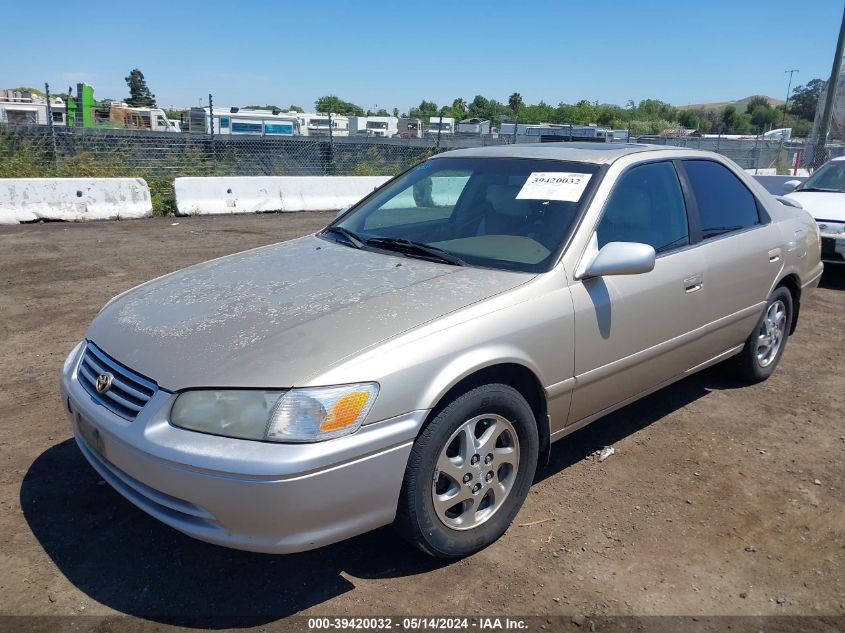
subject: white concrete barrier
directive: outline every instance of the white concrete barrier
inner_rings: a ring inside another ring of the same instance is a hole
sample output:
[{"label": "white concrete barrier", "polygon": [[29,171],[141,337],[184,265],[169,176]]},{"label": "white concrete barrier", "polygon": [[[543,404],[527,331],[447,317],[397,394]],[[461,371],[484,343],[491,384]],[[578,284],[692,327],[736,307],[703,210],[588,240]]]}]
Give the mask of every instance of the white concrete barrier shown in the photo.
[{"label": "white concrete barrier", "polygon": [[149,188],[144,180],[137,178],[25,178],[21,179],[0,179],[0,224],[11,224],[42,219],[76,221],[106,219],[121,219],[145,217],[152,214],[152,206]]},{"label": "white concrete barrier", "polygon": [[389,177],[373,176],[268,177],[186,177],[176,178],[174,184],[177,211],[179,215],[272,212],[339,210],[356,202],[390,179]]},{"label": "white concrete barrier", "polygon": [[[775,168],[753,168],[744,170],[751,175],[760,176],[773,176],[778,175],[778,170]],[[809,176],[808,170],[802,168],[797,170],[794,176],[799,177],[805,177]],[[788,171],[792,174],[792,168]]]}]

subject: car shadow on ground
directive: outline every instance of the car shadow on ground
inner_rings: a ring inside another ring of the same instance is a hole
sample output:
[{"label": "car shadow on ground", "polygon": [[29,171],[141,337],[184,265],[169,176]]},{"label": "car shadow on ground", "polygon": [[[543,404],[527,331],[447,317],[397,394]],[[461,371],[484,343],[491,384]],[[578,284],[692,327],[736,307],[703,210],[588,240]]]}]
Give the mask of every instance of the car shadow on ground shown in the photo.
[{"label": "car shadow on ground", "polygon": [[824,272],[821,278],[819,286],[820,288],[836,290],[845,290],[845,265],[830,264],[826,264]]},{"label": "car shadow on ground", "polygon": [[693,375],[593,422],[552,445],[548,464],[538,470],[535,483],[555,475],[603,447],[610,446],[644,428],[713,391],[719,391],[745,387],[745,383],[730,378],[722,368],[718,366]]},{"label": "car shadow on ground", "polygon": [[[37,458],[26,473],[20,492],[20,503],[29,527],[50,558],[73,585],[96,601],[118,612],[167,624],[201,628],[227,628],[253,626],[269,623],[322,603],[355,588],[349,578],[384,579],[425,573],[450,563],[429,558],[405,542],[389,527],[311,552],[281,556],[241,552],[199,542],[172,529],[141,512],[106,485],[84,459],[72,438],[48,449]],[[600,446],[610,445],[715,389],[731,388],[739,384],[721,380],[715,373],[705,372],[685,380],[579,430],[552,448],[551,462],[538,472],[538,481],[556,475]]]}]

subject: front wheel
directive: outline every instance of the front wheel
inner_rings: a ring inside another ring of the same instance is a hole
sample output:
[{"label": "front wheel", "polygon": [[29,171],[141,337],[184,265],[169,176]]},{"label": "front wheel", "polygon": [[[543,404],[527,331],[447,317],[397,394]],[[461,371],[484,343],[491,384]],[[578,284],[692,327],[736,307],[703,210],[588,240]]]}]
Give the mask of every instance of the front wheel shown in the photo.
[{"label": "front wheel", "polygon": [[793,317],[793,306],[791,293],[785,287],[777,287],[770,297],[763,314],[754,330],[747,340],[743,349],[734,359],[734,372],[740,379],[750,383],[760,382],[767,379],[774,371],[779,362],[785,348]]},{"label": "front wheel", "polygon": [[535,472],[539,449],[537,423],[531,407],[520,393],[509,385],[489,384],[474,389],[453,400],[426,427],[417,439],[410,455],[398,508],[396,525],[402,534],[426,553],[441,558],[463,557],[480,550],[496,540],[505,532],[525,500]]}]

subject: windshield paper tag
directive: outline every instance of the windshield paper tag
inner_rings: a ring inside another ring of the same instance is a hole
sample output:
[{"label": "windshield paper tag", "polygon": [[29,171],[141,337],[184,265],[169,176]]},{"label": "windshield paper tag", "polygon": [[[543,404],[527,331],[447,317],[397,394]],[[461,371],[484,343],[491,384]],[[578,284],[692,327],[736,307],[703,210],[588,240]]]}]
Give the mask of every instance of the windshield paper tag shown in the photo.
[{"label": "windshield paper tag", "polygon": [[517,195],[515,199],[548,200],[553,200],[577,202],[591,178],[591,174],[563,172],[532,172]]}]

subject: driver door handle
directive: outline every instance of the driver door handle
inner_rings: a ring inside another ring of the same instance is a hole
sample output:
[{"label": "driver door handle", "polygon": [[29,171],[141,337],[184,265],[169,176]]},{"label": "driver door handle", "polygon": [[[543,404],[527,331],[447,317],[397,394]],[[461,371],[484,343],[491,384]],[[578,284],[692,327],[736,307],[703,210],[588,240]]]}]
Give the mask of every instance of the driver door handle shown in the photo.
[{"label": "driver door handle", "polygon": [[703,274],[697,274],[684,279],[684,283],[685,293],[689,294],[697,291],[701,289],[703,285]]}]

